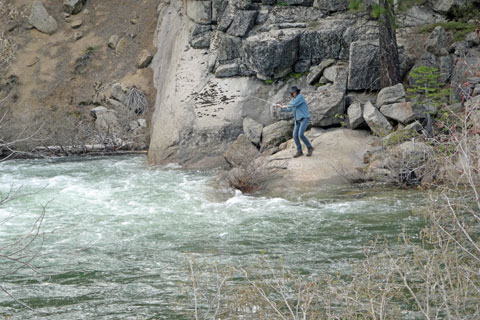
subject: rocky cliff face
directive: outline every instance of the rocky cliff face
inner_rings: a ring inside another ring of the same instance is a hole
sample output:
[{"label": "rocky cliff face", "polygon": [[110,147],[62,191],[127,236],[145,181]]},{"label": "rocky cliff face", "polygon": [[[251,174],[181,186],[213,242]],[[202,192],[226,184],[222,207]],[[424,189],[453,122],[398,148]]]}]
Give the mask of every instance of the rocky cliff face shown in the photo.
[{"label": "rocky cliff face", "polygon": [[[223,152],[244,130],[244,121],[247,117],[265,127],[289,117],[274,110],[272,103],[288,100],[287,88],[292,84],[301,87],[310,104],[313,127],[328,127],[340,125],[349,105],[358,100],[360,111],[367,100],[375,101],[375,97],[362,99],[363,92],[373,92],[379,89],[377,22],[354,15],[347,10],[348,0],[329,1],[317,0],[229,0],[185,0],[160,3],[159,20],[155,43],[158,49],[153,64],[157,94],[149,158],[152,163],[176,162],[190,166],[211,167],[223,163]],[[402,75],[406,77],[409,70],[420,61],[428,61],[439,68],[445,83],[460,73],[453,64],[455,54],[463,54],[450,48],[452,41],[442,44],[442,34],[432,36],[425,52],[418,44],[426,41],[425,36],[416,32],[418,26],[444,21],[453,9],[466,4],[458,1],[431,1],[420,7],[414,7],[397,18],[401,27],[398,31]],[[372,106],[371,118],[381,116],[387,132],[392,129],[389,123],[399,123],[393,118],[383,119],[380,106]],[[384,107],[385,113],[396,113],[389,107]],[[472,50],[463,47],[468,53],[473,56]],[[408,109],[403,103],[399,108]]]}]

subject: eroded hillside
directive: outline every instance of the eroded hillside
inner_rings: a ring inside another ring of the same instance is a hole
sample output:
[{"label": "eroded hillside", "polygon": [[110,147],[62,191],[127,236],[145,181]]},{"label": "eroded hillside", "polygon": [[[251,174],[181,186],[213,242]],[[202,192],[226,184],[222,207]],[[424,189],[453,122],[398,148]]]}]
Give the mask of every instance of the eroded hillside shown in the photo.
[{"label": "eroded hillside", "polygon": [[[32,17],[36,1],[26,0],[0,0],[0,34],[4,43],[10,46],[8,63],[1,66],[0,81],[0,96],[3,100],[2,110],[6,115],[1,125],[2,135],[7,141],[32,137],[16,146],[27,151],[31,146],[46,145],[69,146],[105,143],[119,149],[146,149],[149,139],[146,125],[149,121],[155,95],[155,90],[152,83],[152,70],[146,66],[154,52],[153,39],[157,18],[157,8],[159,0],[130,1],[126,0],[72,1],[78,6],[72,10],[66,7],[61,1],[43,0],[39,2],[51,18],[42,21],[41,12],[35,12],[41,17]],[[34,26],[36,20],[51,26]],[[145,109],[135,111],[135,103]],[[52,33],[47,28],[55,28]]]}]

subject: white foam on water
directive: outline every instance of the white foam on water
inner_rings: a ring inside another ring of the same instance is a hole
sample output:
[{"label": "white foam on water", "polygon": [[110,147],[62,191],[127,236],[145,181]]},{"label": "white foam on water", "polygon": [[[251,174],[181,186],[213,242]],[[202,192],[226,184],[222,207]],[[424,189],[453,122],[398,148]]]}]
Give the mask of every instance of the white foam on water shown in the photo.
[{"label": "white foam on water", "polygon": [[[8,229],[0,225],[0,244],[3,237],[21,233],[39,212],[39,205],[53,198],[47,207],[44,229],[46,233],[43,255],[36,260],[46,274],[61,275],[59,280],[44,281],[31,275],[26,276],[25,282],[33,280],[31,285],[19,288],[18,298],[33,296],[45,304],[44,310],[51,310],[59,320],[64,318],[79,319],[86,315],[80,310],[95,310],[98,316],[107,319],[112,306],[111,292],[115,292],[115,307],[123,319],[127,309],[141,305],[147,315],[152,309],[143,302],[154,300],[164,308],[183,294],[175,285],[185,279],[183,271],[186,253],[204,259],[217,259],[222,263],[247,264],[260,252],[265,252],[265,258],[282,259],[287,266],[295,267],[299,265],[310,272],[319,272],[319,261],[325,264],[344,259],[353,251],[361,249],[362,244],[377,235],[365,226],[375,226],[377,216],[384,218],[386,212],[394,217],[387,221],[389,225],[396,224],[400,229],[403,221],[395,221],[396,210],[401,210],[406,201],[401,195],[387,202],[388,196],[360,200],[315,196],[305,200],[303,195],[290,199],[245,195],[238,191],[227,200],[209,196],[217,192],[209,185],[214,174],[179,170],[175,165],[164,170],[148,168],[144,157],[116,157],[82,161],[19,161],[0,165],[0,190],[7,189],[11,181],[38,193],[0,208],[0,217],[12,213],[22,213]],[[141,283],[147,283],[158,291],[158,295],[153,298]],[[32,312],[20,311],[18,319],[32,318]],[[7,285],[15,286],[14,280],[6,279]],[[389,232],[377,227],[377,233]],[[63,304],[57,311],[55,303]],[[5,302],[5,297],[0,296],[0,303]],[[100,287],[105,296],[98,293]]]}]

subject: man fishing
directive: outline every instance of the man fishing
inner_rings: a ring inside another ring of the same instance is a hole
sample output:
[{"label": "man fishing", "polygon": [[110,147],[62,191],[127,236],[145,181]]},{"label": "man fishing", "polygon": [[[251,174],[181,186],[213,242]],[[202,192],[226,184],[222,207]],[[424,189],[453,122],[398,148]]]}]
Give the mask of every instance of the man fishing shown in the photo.
[{"label": "man fishing", "polygon": [[293,138],[297,148],[297,152],[294,156],[294,159],[303,155],[302,148],[300,140],[301,139],[307,147],[308,151],[307,156],[311,156],[314,149],[309,140],[305,137],[304,133],[306,130],[310,120],[310,115],[306,101],[304,97],[300,92],[300,89],[295,86],[291,86],[290,93],[293,99],[286,105],[276,104],[277,107],[280,107],[282,112],[293,112],[294,117],[295,121],[295,125],[293,133]]}]

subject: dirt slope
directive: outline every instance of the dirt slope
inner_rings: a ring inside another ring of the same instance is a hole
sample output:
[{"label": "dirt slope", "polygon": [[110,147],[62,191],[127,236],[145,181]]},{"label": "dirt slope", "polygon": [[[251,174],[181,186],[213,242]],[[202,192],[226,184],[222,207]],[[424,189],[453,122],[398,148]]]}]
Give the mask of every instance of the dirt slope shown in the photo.
[{"label": "dirt slope", "polygon": [[[19,124],[29,122],[41,123],[46,119],[50,131],[63,128],[53,128],[51,120],[56,118],[61,122],[65,115],[75,114],[79,119],[90,121],[88,113],[92,106],[102,104],[109,95],[109,89],[112,83],[121,82],[127,85],[134,85],[144,92],[151,108],[153,106],[155,91],[152,81],[152,72],[151,68],[137,69],[136,58],[142,50],[146,49],[154,53],[153,39],[157,18],[157,7],[160,0],[143,0],[139,1],[119,0],[89,0],[80,14],[69,16],[64,13],[62,0],[42,0],[47,12],[57,20],[58,30],[52,35],[44,34],[29,26],[28,21],[32,0],[0,0],[1,12],[0,35],[15,42],[17,48],[15,58],[7,69],[3,69],[0,75],[0,90],[5,95],[9,90],[11,97],[1,110],[9,109],[8,118],[9,122]],[[117,51],[106,46],[112,34],[125,39],[125,46],[123,50]],[[70,24],[79,19],[83,21],[80,28],[74,30]],[[79,40],[74,39],[76,32],[83,34]]]}]

